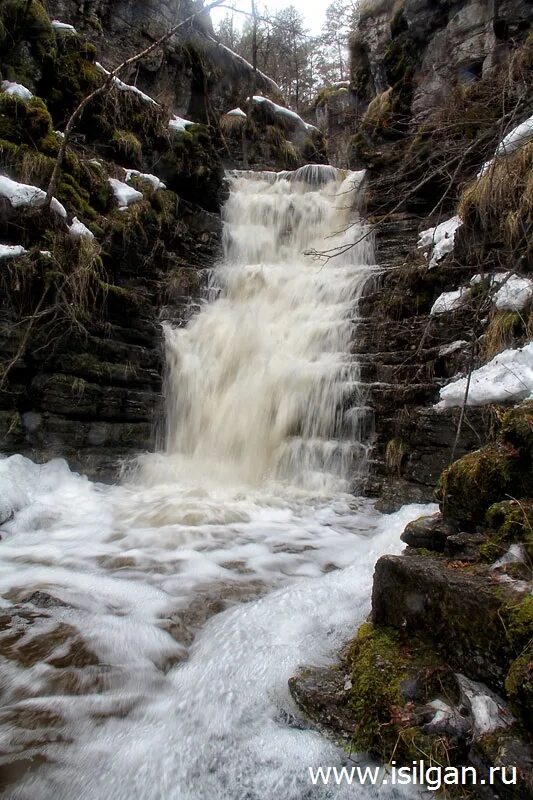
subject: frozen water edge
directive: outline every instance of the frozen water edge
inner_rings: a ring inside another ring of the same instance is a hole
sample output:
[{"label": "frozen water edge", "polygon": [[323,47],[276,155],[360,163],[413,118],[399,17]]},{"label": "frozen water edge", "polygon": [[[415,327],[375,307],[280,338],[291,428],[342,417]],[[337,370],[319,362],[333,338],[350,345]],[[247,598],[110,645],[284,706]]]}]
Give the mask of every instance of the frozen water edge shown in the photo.
[{"label": "frozen water edge", "polygon": [[[230,800],[242,797],[258,800],[279,796],[286,800],[327,797],[327,790],[309,786],[307,766],[341,763],[345,754],[315,732],[289,727],[280,717],[280,711],[294,711],[286,682],[301,663],[325,664],[368,613],[374,563],[382,553],[402,550],[399,534],[408,521],[434,508],[412,505],[391,516],[380,516],[368,501],[341,495],[331,499],[273,485],[260,492],[241,488],[206,492],[174,487],[104,487],[72,474],[61,460],[40,467],[18,456],[0,461],[1,496],[8,501],[1,518],[15,508],[15,517],[4,525],[0,553],[0,590],[5,608],[19,592],[44,591],[68,605],[46,610],[53,620],[72,625],[106,668],[108,677],[99,694],[55,695],[47,683],[53,669],[42,662],[15,670],[6,691],[11,712],[28,708],[62,714],[66,744],[50,736],[39,751],[55,763],[43,766],[10,793],[13,800],[44,800],[54,795],[59,800],[131,800],[200,800],[209,796]],[[225,585],[256,585],[256,600],[236,602],[205,624],[191,646],[188,659],[166,671],[163,662],[188,646],[173,639],[165,629],[168,619],[195,603],[209,589],[215,598]],[[385,789],[345,787],[335,791],[335,798],[387,796]],[[2,745],[13,735],[13,725],[2,731]],[[20,700],[26,689],[32,697]]]}]

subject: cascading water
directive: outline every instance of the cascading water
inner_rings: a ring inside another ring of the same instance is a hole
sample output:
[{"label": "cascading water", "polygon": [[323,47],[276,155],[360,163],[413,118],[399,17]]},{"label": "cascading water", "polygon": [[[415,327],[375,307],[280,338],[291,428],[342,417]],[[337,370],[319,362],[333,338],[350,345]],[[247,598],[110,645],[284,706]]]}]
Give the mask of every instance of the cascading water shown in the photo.
[{"label": "cascading water", "polygon": [[[401,527],[426,509],[414,505],[384,519],[369,502],[346,493],[364,461],[365,405],[350,347],[357,301],[373,257],[368,241],[342,252],[361,230],[354,207],[362,175],[309,166],[294,173],[234,173],[230,177],[231,192],[225,208],[225,261],[213,272],[209,301],[184,330],[167,327],[167,431],[165,451],[140,458],[133,480],[118,486],[101,486],[71,473],[62,460],[39,466],[18,455],[0,460],[0,606],[0,762],[8,800],[272,800],[401,796],[397,787],[312,786],[307,768],[342,764],[344,753],[299,720],[286,683],[300,663],[326,663],[368,612],[373,566],[381,552],[399,552]],[[303,255],[312,249],[336,253],[327,261]]]},{"label": "cascading water", "polygon": [[[214,281],[220,295],[184,329],[166,328],[168,362],[166,459],[158,466],[180,480],[185,476],[213,475],[217,478],[257,485],[276,478],[314,491],[347,489],[350,472],[363,460],[364,452],[358,429],[364,409],[359,405],[346,410],[346,401],[358,393],[358,367],[350,352],[356,302],[367,276],[373,252],[367,237],[354,247],[346,248],[354,240],[353,226],[357,224],[356,204],[363,173],[344,173],[332,167],[308,166],[292,173],[231,173],[231,192],[224,211],[225,262],[215,271]],[[331,251],[328,261],[303,254],[311,250]],[[153,476],[154,463],[147,466],[147,477]],[[156,467],[155,480],[163,477]]]}]

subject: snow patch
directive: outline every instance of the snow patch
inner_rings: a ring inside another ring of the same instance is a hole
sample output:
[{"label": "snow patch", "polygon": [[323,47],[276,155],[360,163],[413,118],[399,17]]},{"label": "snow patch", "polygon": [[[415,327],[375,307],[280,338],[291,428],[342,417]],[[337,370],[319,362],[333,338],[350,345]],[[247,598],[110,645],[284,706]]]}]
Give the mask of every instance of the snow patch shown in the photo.
[{"label": "snow patch", "polygon": [[305,128],[307,130],[319,130],[314,126],[305,122],[297,113],[285,107],[278,105],[268,98],[261,96],[253,96],[253,102],[256,103],[268,105],[276,114],[290,119],[300,126]]},{"label": "snow patch", "polygon": [[462,287],[457,290],[443,293],[437,298],[432,307],[430,313],[432,316],[448,312],[454,310],[462,305],[469,291],[466,287]]},{"label": "snow patch", "polygon": [[54,29],[76,33],[75,27],[70,24],[55,19],[51,21],[51,24]]},{"label": "snow patch", "polygon": [[[113,85],[121,91],[134,93],[140,97],[145,101],[157,106],[159,104],[149,96],[136,87],[125,83],[115,76],[113,79]],[[110,71],[105,68],[100,62],[95,62],[95,66],[106,75],[110,75]]]},{"label": "snow patch", "polygon": [[193,122],[176,115],[174,115],[171,119],[169,123],[169,128],[172,130],[181,132],[186,130],[187,126],[191,126],[197,124]]},{"label": "snow patch", "polygon": [[31,91],[21,84],[19,83],[4,80],[1,85],[4,92],[6,94],[14,96],[26,101],[31,100],[34,96]]},{"label": "snow patch", "polygon": [[226,116],[233,116],[246,118],[246,113],[239,107],[236,108],[231,110],[227,112]]},{"label": "snow patch", "polygon": [[495,295],[494,300],[496,308],[500,310],[521,311],[529,304],[533,297],[533,282],[531,279],[517,276],[511,276],[500,288]]},{"label": "snow patch", "polygon": [[484,684],[471,680],[460,674],[456,674],[457,679],[461,692],[461,700],[471,713],[475,737],[489,734],[496,730],[510,726],[514,721],[504,701]]},{"label": "snow patch", "polygon": [[494,562],[489,568],[492,570],[514,563],[527,563],[526,553],[521,543],[516,543],[511,545],[504,555]]},{"label": "snow patch", "polygon": [[533,115],[510,131],[499,144],[493,157],[488,161],[484,163],[480,171],[477,175],[478,179],[482,177],[490,170],[494,163],[496,158],[508,155],[515,151],[533,139]]},{"label": "snow patch", "polygon": [[468,346],[468,342],[465,340],[458,340],[447,345],[445,345],[440,348],[438,353],[439,357],[444,357],[452,354]]},{"label": "snow patch", "polygon": [[26,249],[20,245],[10,245],[0,244],[0,260],[16,257],[27,253]]},{"label": "snow patch", "polygon": [[132,187],[123,182],[113,178],[109,178],[108,180],[119,206],[119,210],[124,210],[131,204],[143,199],[143,194]]},{"label": "snow patch", "polygon": [[430,269],[434,268],[448,253],[452,252],[454,245],[456,232],[463,223],[459,216],[455,216],[435,226],[420,232],[417,248],[426,251],[431,250],[432,254],[428,267]]},{"label": "snow patch", "polygon": [[137,170],[133,169],[127,169],[126,172],[126,184],[130,181],[132,176],[136,176],[145,180],[151,183],[155,190],[165,189],[166,185],[156,176],[152,174],[148,173],[143,173]]},{"label": "snow patch", "polygon": [[[472,372],[467,402],[468,406],[478,406],[495,403],[517,402],[533,397],[533,341],[522,348],[504,351],[496,356],[487,364]],[[440,390],[440,400],[434,408],[445,408],[463,405],[467,379],[463,377],[450,383]]]},{"label": "snow patch", "polygon": [[[34,207],[40,207],[44,205],[46,201],[46,192],[35,186],[16,182],[6,176],[0,175],[0,197],[5,197],[10,203],[15,208],[27,206]],[[64,207],[56,198],[52,198],[50,209],[63,218],[67,218],[67,213]]]},{"label": "snow patch", "polygon": [[85,237],[92,239],[94,239],[94,234],[76,217],[74,217],[72,223],[69,227],[69,233],[71,237],[75,239],[79,239]]}]

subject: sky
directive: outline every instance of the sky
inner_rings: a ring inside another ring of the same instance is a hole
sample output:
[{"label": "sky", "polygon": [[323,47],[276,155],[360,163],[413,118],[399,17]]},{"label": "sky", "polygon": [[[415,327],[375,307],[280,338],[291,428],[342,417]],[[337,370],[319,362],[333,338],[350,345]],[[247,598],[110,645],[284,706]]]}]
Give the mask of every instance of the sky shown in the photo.
[{"label": "sky", "polygon": [[[258,0],[258,6],[259,12],[265,4],[270,11],[275,11],[290,5],[294,5],[303,15],[311,34],[318,34],[321,29],[325,14],[325,11],[331,0]],[[227,0],[226,5],[231,5],[243,11],[248,11],[251,6],[250,0]],[[229,12],[227,8],[215,9],[211,12],[211,16],[215,25]],[[236,18],[242,17],[242,14],[237,14]]]}]

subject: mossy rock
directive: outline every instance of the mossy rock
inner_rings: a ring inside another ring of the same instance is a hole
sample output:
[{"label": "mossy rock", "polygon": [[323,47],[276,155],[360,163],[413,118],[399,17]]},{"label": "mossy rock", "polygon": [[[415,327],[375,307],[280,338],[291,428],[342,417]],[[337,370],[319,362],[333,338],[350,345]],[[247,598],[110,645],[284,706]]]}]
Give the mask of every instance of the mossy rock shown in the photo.
[{"label": "mossy rock", "polygon": [[502,501],[492,505],[486,513],[486,523],[488,527],[489,540],[481,548],[480,553],[484,559],[491,562],[502,556],[512,543],[521,543],[524,547],[528,556],[529,560],[533,562],[533,500],[527,498]]},{"label": "mossy rock", "polygon": [[113,133],[111,140],[111,147],[119,163],[124,163],[128,166],[132,166],[135,168],[142,166],[142,146],[137,136],[132,132],[120,129],[116,129]]},{"label": "mossy rock", "polygon": [[521,463],[519,451],[509,443],[495,443],[468,454],[454,463],[442,473],[437,489],[437,497],[440,502],[441,510],[445,519],[471,530],[484,521],[486,511],[490,506],[516,492],[523,493],[528,476],[521,471]]},{"label": "mossy rock", "polygon": [[501,435],[504,441],[509,443],[519,450],[519,451],[529,463],[533,462],[533,400],[529,400],[515,407],[506,413],[503,419],[501,431]]},{"label": "mossy rock", "polygon": [[506,691],[512,708],[515,713],[523,722],[527,726],[531,726],[531,720],[533,720],[533,645],[530,644],[524,652],[511,664],[505,684]]},{"label": "mossy rock", "polygon": [[52,133],[52,119],[43,101],[36,97],[26,101],[16,96],[5,94],[0,94],[0,139],[8,140],[18,144],[30,144],[38,147],[41,141]]},{"label": "mossy rock", "polygon": [[353,745],[358,750],[370,753],[387,762],[393,755],[399,761],[415,757],[421,746],[427,752],[432,752],[434,743],[416,725],[414,711],[413,693],[417,702],[424,704],[442,694],[455,694],[456,688],[452,673],[432,650],[413,638],[407,643],[403,642],[400,633],[392,629],[367,623],[362,626],[347,652],[347,662],[350,669],[352,684],[349,702],[355,713],[357,722]]},{"label": "mossy rock", "polygon": [[528,595],[518,603],[506,606],[503,613],[506,619],[506,634],[517,654],[522,652],[523,649],[530,644],[533,637],[533,595]]},{"label": "mossy rock", "polygon": [[[94,51],[76,37],[63,37],[59,44],[59,52],[57,57],[53,62],[46,65],[43,71],[43,77],[39,88],[40,94],[46,98],[48,107],[58,127],[62,127],[72,112],[85,97],[101,85],[104,80],[104,75],[93,62],[94,56]],[[84,130],[94,127],[95,104],[90,104],[80,123],[80,128]],[[105,134],[108,135],[114,129],[110,120],[105,126]]]},{"label": "mossy rock", "polygon": [[56,54],[56,41],[50,19],[42,3],[38,0],[34,0],[30,3],[25,0],[3,0],[0,10],[0,18],[5,31],[9,31],[9,35],[0,40],[1,44],[0,54],[3,60],[9,61],[9,55],[16,63],[17,49],[21,42],[27,42],[34,59],[41,64],[54,59]]}]

